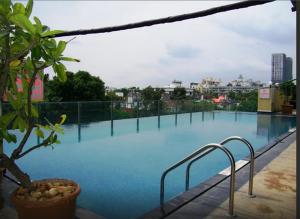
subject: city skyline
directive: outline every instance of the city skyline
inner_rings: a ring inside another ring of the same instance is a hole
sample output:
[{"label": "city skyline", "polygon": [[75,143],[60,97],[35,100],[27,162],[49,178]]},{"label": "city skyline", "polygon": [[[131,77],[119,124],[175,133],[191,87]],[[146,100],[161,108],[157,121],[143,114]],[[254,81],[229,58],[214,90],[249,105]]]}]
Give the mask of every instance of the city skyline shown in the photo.
[{"label": "city skyline", "polygon": [[[174,79],[191,82],[198,82],[203,78],[210,77],[221,78],[224,83],[231,81],[241,74],[246,78],[251,78],[265,82],[269,82],[271,69],[270,55],[274,53],[284,53],[295,60],[295,14],[290,12],[291,2],[279,1],[273,3],[242,10],[181,22],[114,33],[85,36],[79,36],[72,40],[65,51],[66,55],[80,59],[80,63],[67,64],[68,70],[72,71],[85,70],[93,75],[98,76],[105,82],[107,86],[118,87],[139,86],[143,87],[147,85],[158,86],[164,86]],[[228,1],[224,2],[217,1],[209,2],[205,1],[197,2],[65,2],[48,2],[38,1],[35,5],[34,12],[42,21],[53,29],[67,30],[109,26],[203,10],[216,6],[228,4]],[[62,40],[70,41],[71,37],[66,37]],[[46,73],[52,73],[47,68]]]}]

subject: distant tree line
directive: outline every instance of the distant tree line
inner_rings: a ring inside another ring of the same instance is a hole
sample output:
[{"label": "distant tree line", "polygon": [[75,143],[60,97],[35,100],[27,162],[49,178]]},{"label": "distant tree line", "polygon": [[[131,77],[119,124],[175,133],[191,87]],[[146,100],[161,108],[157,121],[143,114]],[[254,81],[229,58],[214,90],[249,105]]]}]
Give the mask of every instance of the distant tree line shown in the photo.
[{"label": "distant tree line", "polygon": [[228,97],[232,102],[233,105],[232,110],[242,111],[249,112],[255,112],[257,111],[258,101],[258,91],[256,90],[252,90],[254,91],[246,92],[247,93],[239,92],[232,92],[234,91],[229,92]]},{"label": "distant tree line", "polygon": [[55,102],[81,101],[86,101],[105,100],[105,88],[104,83],[99,77],[93,76],[89,73],[85,71],[79,71],[75,73],[71,72],[67,72],[68,81],[62,83],[56,76],[50,80],[48,75],[45,76],[44,81],[45,99],[46,101]]}]

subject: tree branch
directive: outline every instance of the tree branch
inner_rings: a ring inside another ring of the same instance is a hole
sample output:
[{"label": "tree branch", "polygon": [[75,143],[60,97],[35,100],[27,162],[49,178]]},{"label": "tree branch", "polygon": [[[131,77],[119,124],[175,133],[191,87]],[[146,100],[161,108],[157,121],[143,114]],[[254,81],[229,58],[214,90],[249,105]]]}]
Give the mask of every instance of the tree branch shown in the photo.
[{"label": "tree branch", "polygon": [[19,154],[21,153],[30,135],[32,131],[34,126],[32,125],[34,124],[29,124],[29,126],[19,145],[13,152],[10,158],[14,160],[17,159],[18,159]]},{"label": "tree branch", "polygon": [[10,48],[10,40],[9,35],[6,35],[5,38],[5,60],[4,64],[3,69],[0,80],[0,98],[2,99],[3,96],[6,88],[9,74],[10,71],[9,66]]},{"label": "tree branch", "polygon": [[79,35],[85,35],[90,34],[105,33],[125,30],[138,28],[155,25],[169,23],[177,22],[185,20],[198,18],[219,13],[233,10],[240,9],[253,6],[260,5],[275,1],[276,0],[248,0],[244,1],[235,3],[227,5],[216,7],[209,9],[192,13],[184,14],[157,19],[141,21],[142,22],[131,23],[123,25],[105,27],[103,28],[80,30],[67,31],[49,36],[46,36],[51,38],[58,37],[70,36]]},{"label": "tree branch", "polygon": [[28,122],[28,127],[26,132],[18,147],[14,150],[11,156],[11,159],[18,159],[19,155],[22,151],[32,131],[34,127],[32,116],[31,107],[31,99],[32,87],[35,80],[35,78],[38,72],[38,70],[36,67],[34,62],[32,60],[32,64],[34,68],[34,72],[29,83],[27,97],[27,108],[28,114],[27,118]]},{"label": "tree branch", "polygon": [[22,157],[28,153],[43,146],[47,146],[48,145],[51,138],[55,132],[53,130],[48,137],[41,143],[34,146],[33,146],[27,150],[17,156],[17,160],[18,159]]},{"label": "tree branch", "polygon": [[32,187],[30,177],[25,173],[23,173],[13,160],[8,157],[4,154],[0,154],[0,167],[3,167],[8,169],[20,182],[22,186],[31,189]]},{"label": "tree branch", "polygon": [[14,60],[18,60],[26,56],[29,52],[34,46],[35,45],[35,41],[32,41],[28,47],[27,49],[26,49],[22,52],[14,56],[9,58],[9,62],[13,61]]}]

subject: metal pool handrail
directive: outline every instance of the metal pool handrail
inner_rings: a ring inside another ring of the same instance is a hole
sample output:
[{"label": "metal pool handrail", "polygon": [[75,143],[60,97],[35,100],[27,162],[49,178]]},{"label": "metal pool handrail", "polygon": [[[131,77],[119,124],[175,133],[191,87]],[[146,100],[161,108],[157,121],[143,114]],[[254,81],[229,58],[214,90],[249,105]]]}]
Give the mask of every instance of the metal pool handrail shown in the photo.
[{"label": "metal pool handrail", "polygon": [[207,154],[218,148],[219,149],[221,150],[226,154],[230,161],[231,165],[230,189],[229,208],[229,214],[233,216],[234,198],[235,178],[235,161],[233,156],[229,150],[220,144],[212,143],[204,146],[191,154],[182,160],[173,165],[163,172],[160,183],[161,183],[160,194],[160,203],[161,207],[163,206],[164,202],[164,186],[165,178],[168,173],[194,157],[203,152],[205,152],[205,154]]},{"label": "metal pool handrail", "polygon": [[[253,194],[253,180],[254,162],[254,151],[253,147],[249,141],[244,138],[237,136],[232,136],[227,138],[220,143],[220,145],[223,145],[231,141],[236,140],[243,142],[248,148],[250,152],[250,162],[249,181],[249,188],[248,193],[250,197],[255,197]],[[217,148],[213,148],[209,151],[204,153],[195,158],[189,162],[186,168],[186,183],[185,187],[186,191],[189,189],[190,169],[192,164],[207,154],[215,150]]]}]

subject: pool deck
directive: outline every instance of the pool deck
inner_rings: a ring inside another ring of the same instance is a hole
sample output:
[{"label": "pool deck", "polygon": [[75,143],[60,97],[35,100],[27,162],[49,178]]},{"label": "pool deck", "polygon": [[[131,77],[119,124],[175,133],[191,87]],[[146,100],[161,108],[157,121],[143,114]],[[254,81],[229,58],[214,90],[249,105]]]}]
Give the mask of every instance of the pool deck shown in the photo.
[{"label": "pool deck", "polygon": [[[262,148],[255,152],[254,184],[253,193],[257,196],[254,198],[250,198],[247,193],[248,186],[249,166],[248,164],[236,171],[236,186],[234,204],[234,214],[239,218],[287,218],[291,219],[296,218],[296,152],[296,142],[295,144],[296,134],[295,130],[289,133],[284,135]],[[171,219],[228,218],[233,218],[228,215],[229,178],[219,173],[197,186],[185,192],[165,203],[162,209],[159,207],[141,216],[140,219],[153,219],[164,218]],[[212,185],[216,185],[210,189],[209,189]]]},{"label": "pool deck", "polygon": [[[242,186],[239,190],[235,192],[235,212],[238,218],[248,219],[253,218],[261,219],[259,218],[287,218],[291,219],[296,218],[296,173],[295,169],[296,165],[296,143],[294,142],[277,157],[257,174],[254,179],[256,198],[251,198],[247,197],[247,185]],[[223,218],[226,213],[228,203],[228,199],[217,208],[206,217],[206,219],[217,218]]]}]

